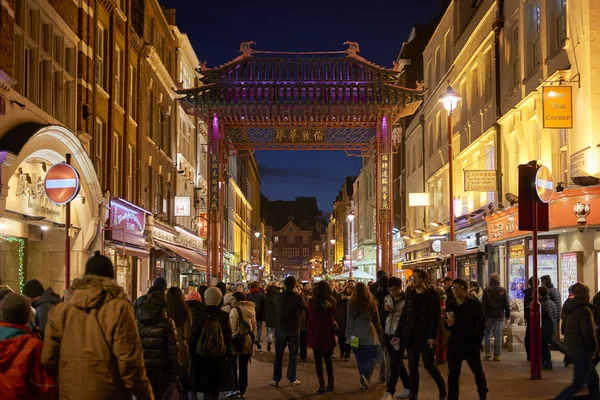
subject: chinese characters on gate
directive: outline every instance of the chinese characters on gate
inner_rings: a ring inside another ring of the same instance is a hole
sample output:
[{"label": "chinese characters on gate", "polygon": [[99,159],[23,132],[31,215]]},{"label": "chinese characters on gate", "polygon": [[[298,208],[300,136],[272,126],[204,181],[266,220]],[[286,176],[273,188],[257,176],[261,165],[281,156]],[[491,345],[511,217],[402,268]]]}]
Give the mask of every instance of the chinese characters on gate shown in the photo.
[{"label": "chinese characters on gate", "polygon": [[275,141],[278,142],[292,142],[290,143],[301,142],[311,143],[318,142],[325,142],[325,131],[322,129],[296,129],[275,129]]},{"label": "chinese characters on gate", "polygon": [[210,181],[209,194],[209,209],[213,210],[217,210],[219,207],[219,153],[210,153],[210,176],[209,183]]},{"label": "chinese characters on gate", "polygon": [[388,153],[384,153],[380,155],[379,163],[380,161],[380,205],[381,209],[390,209],[390,198],[391,190],[390,177],[391,155]]}]

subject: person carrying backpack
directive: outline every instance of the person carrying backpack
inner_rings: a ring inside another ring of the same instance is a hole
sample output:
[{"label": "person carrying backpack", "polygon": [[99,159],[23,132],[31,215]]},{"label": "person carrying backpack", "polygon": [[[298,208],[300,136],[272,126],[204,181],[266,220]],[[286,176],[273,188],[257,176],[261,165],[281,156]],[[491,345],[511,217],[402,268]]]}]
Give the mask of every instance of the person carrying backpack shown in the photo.
[{"label": "person carrying backpack", "polygon": [[190,382],[190,393],[204,393],[204,400],[218,400],[220,392],[234,390],[236,385],[233,378],[231,361],[232,349],[231,343],[232,333],[228,314],[219,308],[222,297],[221,291],[215,287],[209,287],[204,294],[206,306],[200,311],[193,315],[192,328],[192,337],[189,344],[191,359]]},{"label": "person carrying backpack", "polygon": [[242,293],[236,292],[232,294],[236,300],[229,315],[229,318],[232,331],[233,373],[234,379],[237,385],[237,390],[227,393],[227,398],[245,398],[245,393],[248,386],[248,365],[253,354],[254,334],[256,327],[255,303],[251,301],[246,300],[247,296]]}]

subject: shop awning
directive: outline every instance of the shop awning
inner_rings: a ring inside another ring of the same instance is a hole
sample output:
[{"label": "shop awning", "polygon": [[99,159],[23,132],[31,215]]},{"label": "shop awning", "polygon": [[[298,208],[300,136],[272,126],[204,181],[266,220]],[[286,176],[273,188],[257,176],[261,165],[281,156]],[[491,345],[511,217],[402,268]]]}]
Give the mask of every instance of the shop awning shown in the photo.
[{"label": "shop awning", "polygon": [[111,242],[108,246],[114,248],[115,252],[119,254],[141,258],[149,258],[149,251],[145,250],[146,249],[126,245],[124,246],[118,242]]},{"label": "shop awning", "polygon": [[442,265],[445,259],[438,257],[429,257],[416,260],[406,261],[401,264],[403,269],[409,268],[413,269],[414,268],[424,268]]},{"label": "shop awning", "polygon": [[190,249],[157,239],[155,237],[155,243],[164,248],[178,255],[194,265],[202,267],[206,267],[207,263],[206,256],[200,254]]}]

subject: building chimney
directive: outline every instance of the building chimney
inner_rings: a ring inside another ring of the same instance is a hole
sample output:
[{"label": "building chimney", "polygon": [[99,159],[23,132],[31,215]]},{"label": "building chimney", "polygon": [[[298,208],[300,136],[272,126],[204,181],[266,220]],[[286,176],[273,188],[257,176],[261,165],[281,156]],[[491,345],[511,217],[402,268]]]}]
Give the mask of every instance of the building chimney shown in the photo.
[{"label": "building chimney", "polygon": [[169,25],[176,25],[176,9],[174,8],[170,8],[172,9],[165,9],[164,12],[165,17]]}]

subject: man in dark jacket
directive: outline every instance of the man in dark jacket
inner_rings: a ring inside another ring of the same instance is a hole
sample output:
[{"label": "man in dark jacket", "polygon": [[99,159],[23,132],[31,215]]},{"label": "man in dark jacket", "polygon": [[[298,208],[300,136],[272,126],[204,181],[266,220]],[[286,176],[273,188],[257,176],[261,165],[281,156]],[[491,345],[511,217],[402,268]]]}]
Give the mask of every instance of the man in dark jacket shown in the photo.
[{"label": "man in dark jacket", "polygon": [[300,384],[296,375],[297,358],[299,346],[300,316],[300,311],[306,307],[302,298],[295,290],[297,283],[294,276],[288,276],[284,281],[285,290],[280,294],[275,297],[275,306],[277,317],[277,321],[275,333],[275,347],[276,353],[274,363],[274,372],[272,381],[270,382],[271,386],[277,387],[282,377],[283,357],[286,346],[289,346],[289,358],[287,370],[287,379],[292,386]]},{"label": "man in dark jacket", "polygon": [[145,302],[149,294],[153,292],[158,291],[165,293],[167,290],[167,282],[162,276],[158,276],[154,281],[153,285],[149,289],[148,293],[137,298],[133,304],[134,314],[137,315],[137,311],[140,305]]},{"label": "man in dark jacket", "polygon": [[505,318],[510,318],[510,311],[507,291],[499,283],[500,278],[498,273],[492,273],[490,276],[490,284],[484,291],[482,299],[482,303],[486,320],[485,345],[485,359],[491,358],[491,343],[492,329],[494,332],[494,361],[500,361],[500,355],[502,343],[502,333]]},{"label": "man in dark jacket", "polygon": [[466,361],[474,375],[480,400],[486,399],[488,390],[486,379],[482,366],[480,356],[480,345],[484,335],[485,327],[485,318],[481,303],[477,300],[468,296],[468,283],[461,279],[454,279],[452,287],[455,298],[446,304],[446,326],[451,331],[448,339],[447,356],[449,373],[448,380],[448,400],[459,400],[459,380],[462,361]]},{"label": "man in dark jacket", "polygon": [[454,300],[454,294],[452,289],[453,283],[453,282],[452,278],[448,277],[444,277],[443,280],[444,289],[446,293],[445,305],[451,301]]},{"label": "man in dark jacket", "polygon": [[387,275],[386,271],[382,270],[378,270],[376,274],[376,276],[377,280],[373,284],[369,286],[369,291],[370,289],[371,294],[376,295],[378,287],[379,287],[378,283],[381,276]]},{"label": "man in dark jacket", "polygon": [[546,370],[551,370],[553,369],[552,365],[550,347],[550,343],[551,339],[555,333],[560,317],[560,313],[553,301],[549,299],[548,292],[548,288],[544,286],[540,286],[538,289],[539,297],[541,308],[542,332],[542,367]]},{"label": "man in dark jacket", "polygon": [[417,400],[419,388],[419,361],[422,354],[425,368],[434,380],[438,388],[440,400],[446,397],[446,387],[443,378],[434,363],[434,354],[437,347],[437,339],[440,316],[440,298],[434,287],[427,287],[428,275],[424,270],[416,269],[413,274],[414,289],[407,294],[404,308],[401,315],[398,331],[403,341],[402,346],[408,349],[408,360],[410,380],[410,399]]},{"label": "man in dark jacket", "polygon": [[565,344],[567,355],[574,366],[574,376],[572,384],[563,390],[555,399],[562,400],[573,399],[587,382],[589,393],[589,398],[597,399],[599,395],[599,380],[593,360],[598,353],[598,343],[595,330],[594,306],[589,303],[590,299],[589,287],[581,283],[576,283],[572,288],[573,297],[565,306],[562,322],[562,330],[565,337]]},{"label": "man in dark jacket", "polygon": [[[550,275],[545,275],[540,278],[542,285],[548,289],[548,296],[549,300],[555,304],[556,308],[560,312],[562,306],[562,302],[561,295],[558,289],[553,285]],[[554,335],[550,339],[550,345],[555,349],[559,351],[564,354],[566,354],[564,347],[556,338]],[[556,331],[558,329],[558,325],[560,321],[557,321]]]},{"label": "man in dark jacket", "polygon": [[28,297],[31,302],[32,306],[35,310],[35,322],[42,333],[44,333],[48,318],[48,314],[53,307],[61,301],[60,296],[55,293],[51,286],[44,290],[44,289],[40,281],[33,279],[28,281],[24,284],[22,292],[24,296]]},{"label": "man in dark jacket", "polygon": [[267,329],[267,351],[271,352],[271,346],[274,341],[275,335],[275,330],[277,322],[277,315],[274,302],[275,298],[280,292],[277,281],[272,281],[265,291],[265,318]]},{"label": "man in dark jacket", "polygon": [[527,357],[527,361],[530,361],[530,320],[529,322],[530,314],[530,306],[533,300],[533,288],[539,286],[539,279],[536,285],[533,284],[533,277],[530,277],[528,283],[528,288],[524,290],[524,317],[526,324],[525,342],[525,346]]},{"label": "man in dark jacket", "polygon": [[250,292],[246,296],[246,300],[254,302],[255,306],[255,312],[256,316],[257,328],[255,334],[255,343],[258,350],[262,348],[260,343],[262,334],[262,324],[265,319],[265,297],[259,287],[258,282],[255,281],[250,284]]},{"label": "man in dark jacket", "polygon": [[[389,312],[385,308],[385,298],[391,294],[388,289],[389,279],[388,274],[382,274],[377,281],[377,289],[375,295],[378,302],[378,309],[380,320],[380,326],[384,327]],[[389,367],[386,362],[386,346],[383,334],[379,339],[378,353],[379,373],[379,382],[386,382],[387,380],[386,372]]]}]

